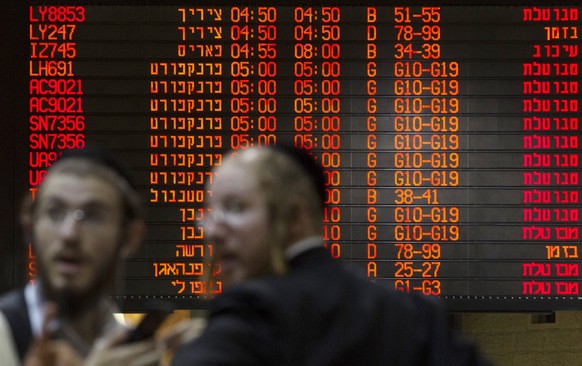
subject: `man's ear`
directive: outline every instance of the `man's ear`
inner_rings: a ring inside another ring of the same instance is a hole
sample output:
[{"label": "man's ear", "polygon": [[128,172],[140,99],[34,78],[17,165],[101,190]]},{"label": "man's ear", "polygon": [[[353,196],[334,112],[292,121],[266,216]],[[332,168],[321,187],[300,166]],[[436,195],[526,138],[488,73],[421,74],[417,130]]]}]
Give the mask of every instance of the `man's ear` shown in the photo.
[{"label": "man's ear", "polygon": [[145,235],[146,226],[143,220],[134,219],[129,221],[126,228],[126,235],[121,253],[122,257],[125,259],[136,255],[144,239]]}]

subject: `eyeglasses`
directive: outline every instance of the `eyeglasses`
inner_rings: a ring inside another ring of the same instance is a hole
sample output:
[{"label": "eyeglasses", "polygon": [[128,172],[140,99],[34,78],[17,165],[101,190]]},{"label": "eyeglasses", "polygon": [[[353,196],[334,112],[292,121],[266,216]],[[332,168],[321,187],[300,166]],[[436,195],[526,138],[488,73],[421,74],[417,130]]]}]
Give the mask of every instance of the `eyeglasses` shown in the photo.
[{"label": "eyeglasses", "polygon": [[100,207],[74,208],[69,208],[62,206],[50,206],[48,207],[39,207],[37,214],[37,218],[48,220],[51,224],[60,225],[70,219],[81,224],[88,226],[96,227],[104,225],[112,220],[110,211]]},{"label": "eyeglasses", "polygon": [[236,225],[242,221],[246,213],[251,208],[250,204],[243,201],[236,200],[232,200],[220,206],[209,207],[200,221],[200,225],[205,228],[209,228],[212,224],[223,223],[229,225]]}]

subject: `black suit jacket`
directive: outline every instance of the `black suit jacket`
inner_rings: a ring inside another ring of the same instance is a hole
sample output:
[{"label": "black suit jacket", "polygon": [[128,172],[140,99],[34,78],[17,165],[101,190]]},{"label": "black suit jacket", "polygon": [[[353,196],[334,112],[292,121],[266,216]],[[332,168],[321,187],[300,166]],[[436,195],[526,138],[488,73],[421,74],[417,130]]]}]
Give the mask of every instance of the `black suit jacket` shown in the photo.
[{"label": "black suit jacket", "polygon": [[32,329],[24,294],[24,289],[17,289],[9,292],[1,297],[0,298],[0,310],[4,315],[9,325],[12,332],[12,336],[20,358],[22,360],[33,339]]},{"label": "black suit jacket", "polygon": [[331,258],[324,249],[313,249],[292,260],[290,274],[245,283],[224,292],[213,301],[206,330],[200,337],[179,349],[173,360],[172,366],[205,365],[349,366],[485,365],[472,345],[454,337],[448,329],[446,312],[440,303],[426,298],[385,289],[356,274]]}]

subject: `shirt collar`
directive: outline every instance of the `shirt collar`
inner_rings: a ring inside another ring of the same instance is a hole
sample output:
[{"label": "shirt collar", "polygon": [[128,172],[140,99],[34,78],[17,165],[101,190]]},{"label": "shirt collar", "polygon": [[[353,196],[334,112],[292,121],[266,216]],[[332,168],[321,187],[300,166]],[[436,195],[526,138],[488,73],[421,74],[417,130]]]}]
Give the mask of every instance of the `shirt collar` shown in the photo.
[{"label": "shirt collar", "polygon": [[30,320],[33,335],[36,337],[40,337],[42,332],[42,323],[43,325],[45,311],[42,299],[40,293],[40,286],[35,283],[30,283],[25,287],[24,292],[25,300]]},{"label": "shirt collar", "polygon": [[[41,292],[41,286],[38,280],[25,285],[24,294],[25,300],[29,316],[33,335],[36,339],[41,336],[46,310],[46,305]],[[106,307],[107,315],[104,317],[101,331],[101,335],[103,336],[114,328],[124,326],[114,318],[114,313],[119,311],[116,305],[107,299]],[[68,337],[69,340],[77,350],[81,354],[85,357],[89,352],[92,345],[87,345],[75,338],[76,334],[71,337]]]},{"label": "shirt collar", "polygon": [[289,261],[301,254],[311,249],[323,246],[323,242],[321,236],[310,236],[295,243],[290,246],[285,252],[285,260]]}]

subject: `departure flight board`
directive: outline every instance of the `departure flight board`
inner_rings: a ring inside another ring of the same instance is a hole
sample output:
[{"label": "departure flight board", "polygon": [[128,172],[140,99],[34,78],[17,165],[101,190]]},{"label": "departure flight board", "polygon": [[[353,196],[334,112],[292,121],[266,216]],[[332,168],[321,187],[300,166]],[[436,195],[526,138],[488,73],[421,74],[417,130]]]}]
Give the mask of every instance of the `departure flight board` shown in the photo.
[{"label": "departure flight board", "polygon": [[[26,32],[17,45],[24,50],[16,70],[26,71],[12,78],[18,99],[10,123],[15,123],[13,179],[16,193],[35,192],[51,164],[63,150],[97,144],[110,148],[131,167],[148,207],[148,237],[139,256],[128,263],[124,289],[116,298],[132,304],[150,297],[169,299],[182,308],[201,308],[204,299],[221,291],[220,273],[214,273],[209,283],[200,278],[209,268],[205,260],[213,253],[198,222],[204,217],[205,182],[212,179],[211,168],[220,164],[226,151],[285,142],[310,150],[326,170],[326,202],[324,239],[331,256],[350,263],[381,286],[441,298],[455,311],[581,309],[579,249],[580,245],[580,31],[582,8],[568,2],[546,5],[540,0],[516,6],[490,3],[381,4],[358,2],[216,3],[170,5],[140,2],[44,5],[33,1],[14,13],[18,31]],[[36,275],[32,252],[27,260],[28,276]]]}]

